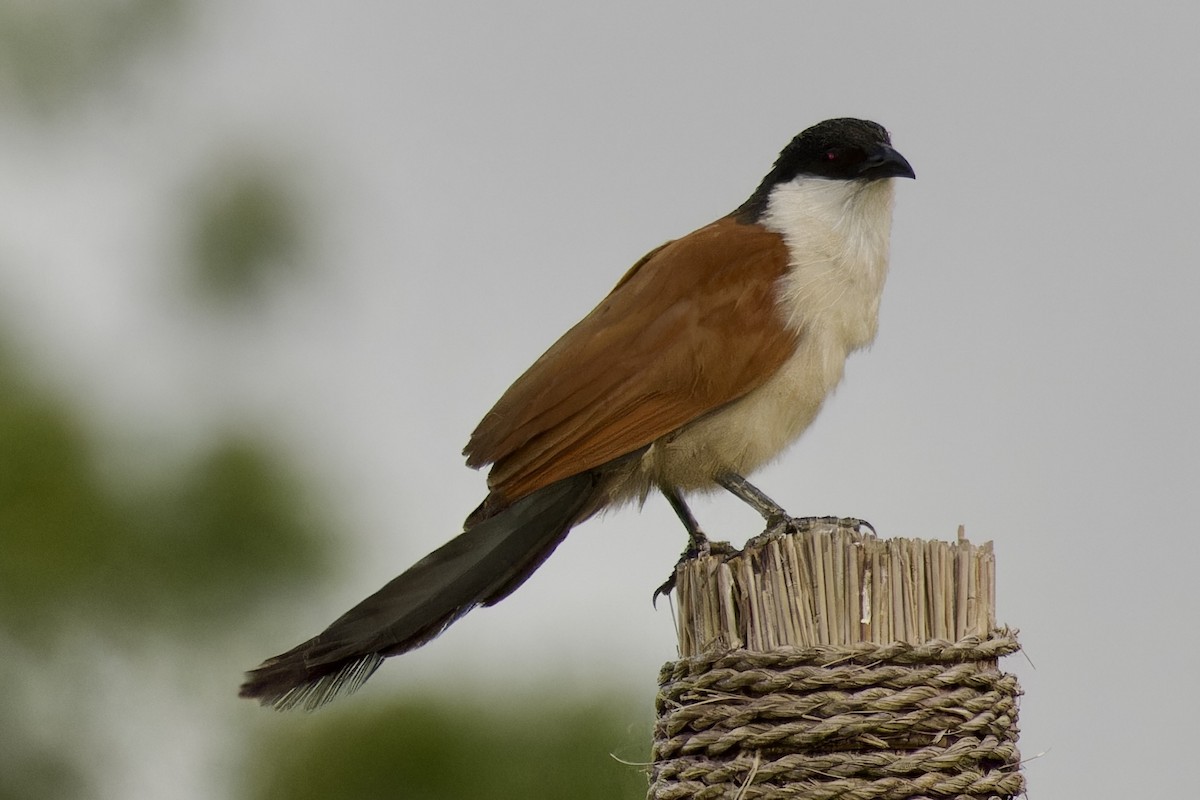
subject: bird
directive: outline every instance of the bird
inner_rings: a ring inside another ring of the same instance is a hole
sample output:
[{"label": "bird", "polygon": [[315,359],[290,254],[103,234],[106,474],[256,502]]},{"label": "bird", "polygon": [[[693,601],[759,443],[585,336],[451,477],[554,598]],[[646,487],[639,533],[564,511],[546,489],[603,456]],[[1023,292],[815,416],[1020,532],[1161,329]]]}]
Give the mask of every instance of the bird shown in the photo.
[{"label": "bird", "polygon": [[745,478],[775,458],[807,429],[842,378],[847,356],[876,338],[881,297],[888,269],[895,179],[916,177],[882,125],[864,119],[838,118],[816,123],[791,139],[749,197],[730,213],[680,238],[665,242],[634,263],[599,305],[563,335],[512,384],[474,430],[463,453],[470,468],[489,467],[486,497],[465,521],[463,531],[329,625],[324,632],[248,671],[239,695],[279,709],[315,708],[362,685],[386,658],[423,646],[475,607],[495,605],[523,584],[577,525],[599,512],[661,493],[682,521],[693,551],[705,552],[708,541],[684,496],[724,488],[749,504],[769,522],[787,518],[784,509]]}]

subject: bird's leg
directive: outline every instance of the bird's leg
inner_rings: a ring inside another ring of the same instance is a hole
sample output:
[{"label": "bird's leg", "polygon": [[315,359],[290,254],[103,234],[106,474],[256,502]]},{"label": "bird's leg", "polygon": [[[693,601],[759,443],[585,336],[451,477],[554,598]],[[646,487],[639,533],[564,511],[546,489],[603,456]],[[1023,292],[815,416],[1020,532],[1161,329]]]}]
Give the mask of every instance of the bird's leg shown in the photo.
[{"label": "bird's leg", "polygon": [[768,528],[789,521],[790,517],[783,508],[740,475],[731,472],[716,477],[717,483],[745,502],[757,511],[766,520]]},{"label": "bird's leg", "polygon": [[735,473],[727,473],[717,477],[717,483],[748,504],[762,515],[766,521],[768,532],[785,527],[793,531],[804,531],[819,523],[843,527],[849,527],[857,531],[864,527],[870,530],[871,535],[875,536],[875,528],[868,522],[857,518],[819,517],[793,518],[778,504],[741,476]]},{"label": "bird's leg", "polygon": [[651,602],[655,604],[658,596],[668,594],[674,589],[676,573],[680,565],[698,556],[719,553],[730,553],[733,549],[725,542],[711,543],[700,527],[693,514],[677,488],[669,486],[659,486],[660,490],[688,532],[688,545],[667,580],[654,591]]},{"label": "bird's leg", "polygon": [[710,544],[708,539],[701,529],[691,510],[687,505],[678,489],[674,487],[660,486],[660,490],[686,529],[689,539],[689,546],[685,554],[690,553],[700,554],[709,552]]}]

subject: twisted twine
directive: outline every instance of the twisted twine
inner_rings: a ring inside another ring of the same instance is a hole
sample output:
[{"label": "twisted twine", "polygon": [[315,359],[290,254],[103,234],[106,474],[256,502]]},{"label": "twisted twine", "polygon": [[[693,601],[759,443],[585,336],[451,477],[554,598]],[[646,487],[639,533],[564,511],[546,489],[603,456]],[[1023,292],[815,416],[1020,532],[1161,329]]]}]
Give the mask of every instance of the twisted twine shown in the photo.
[{"label": "twisted twine", "polygon": [[1020,649],[1014,634],[1000,629],[984,639],[974,637],[957,642],[933,641],[918,645],[900,643],[784,648],[770,652],[739,651],[691,657],[667,664],[660,675],[650,800],[739,798],[759,800],[836,798],[840,800],[1013,797],[1024,791],[1017,746],[1017,681],[997,669],[996,659]]}]

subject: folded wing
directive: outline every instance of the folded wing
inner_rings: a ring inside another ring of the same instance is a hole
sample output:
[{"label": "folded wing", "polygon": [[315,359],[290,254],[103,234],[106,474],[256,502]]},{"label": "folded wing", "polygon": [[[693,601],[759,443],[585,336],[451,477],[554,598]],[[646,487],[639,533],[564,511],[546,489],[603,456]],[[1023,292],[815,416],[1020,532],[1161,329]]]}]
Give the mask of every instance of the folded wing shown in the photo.
[{"label": "folded wing", "polygon": [[756,388],[778,369],[796,349],[797,334],[785,326],[777,306],[777,282],[787,269],[788,251],[780,236],[759,226],[725,218],[650,252],[631,268],[601,304],[562,337],[510,387],[474,431],[464,453],[472,467],[494,464],[488,478],[491,490],[510,503],[538,489],[642,448],[668,433]]}]

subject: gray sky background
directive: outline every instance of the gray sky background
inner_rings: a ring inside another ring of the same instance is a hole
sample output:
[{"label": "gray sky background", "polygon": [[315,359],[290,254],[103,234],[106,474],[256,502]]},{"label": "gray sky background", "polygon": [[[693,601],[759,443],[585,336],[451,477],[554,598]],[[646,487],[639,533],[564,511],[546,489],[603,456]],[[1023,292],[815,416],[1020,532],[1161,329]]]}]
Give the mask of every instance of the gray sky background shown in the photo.
[{"label": "gray sky background", "polygon": [[[1189,796],[1185,775],[1197,712],[1195,646],[1200,384],[1197,356],[1200,82],[1196,10],[1163,4],[984,4],[608,3],[599,11],[558,4],[252,2],[196,4],[187,34],[146,56],[119,88],[94,97],[55,135],[11,120],[0,123],[0,206],[7,240],[0,307],[48,379],[91,397],[90,412],[130,443],[175,436],[181,449],[204,438],[222,408],[275,432],[335,500],[346,527],[346,583],[272,622],[270,636],[229,655],[228,703],[243,669],[309,635],[454,533],[483,494],[483,477],[464,468],[459,452],[473,426],[508,384],[651,247],[696,228],[740,204],[794,133],[828,116],[864,116],[885,124],[919,176],[898,186],[891,269],[876,346],[852,358],[842,388],[804,439],[755,482],[796,514],[847,514],[871,520],[883,536],[952,537],[961,522],[973,541],[996,540],[1001,620],[1020,629],[1027,655],[1004,664],[1023,681],[1022,750],[1033,797]],[[659,665],[675,654],[671,614],[648,601],[683,547],[683,532],[660,497],[633,509],[581,526],[524,589],[498,607],[475,612],[430,647],[389,663],[353,701],[446,674],[471,684],[535,691],[541,682],[641,686],[649,702]],[[172,216],[201,163],[228,147],[271,154],[315,202],[308,270],[249,322],[235,315],[218,327],[186,303]],[[709,533],[739,543],[762,527],[734,498],[701,500],[696,511]],[[143,733],[177,775],[204,771],[188,752],[204,733],[163,738]]]}]

